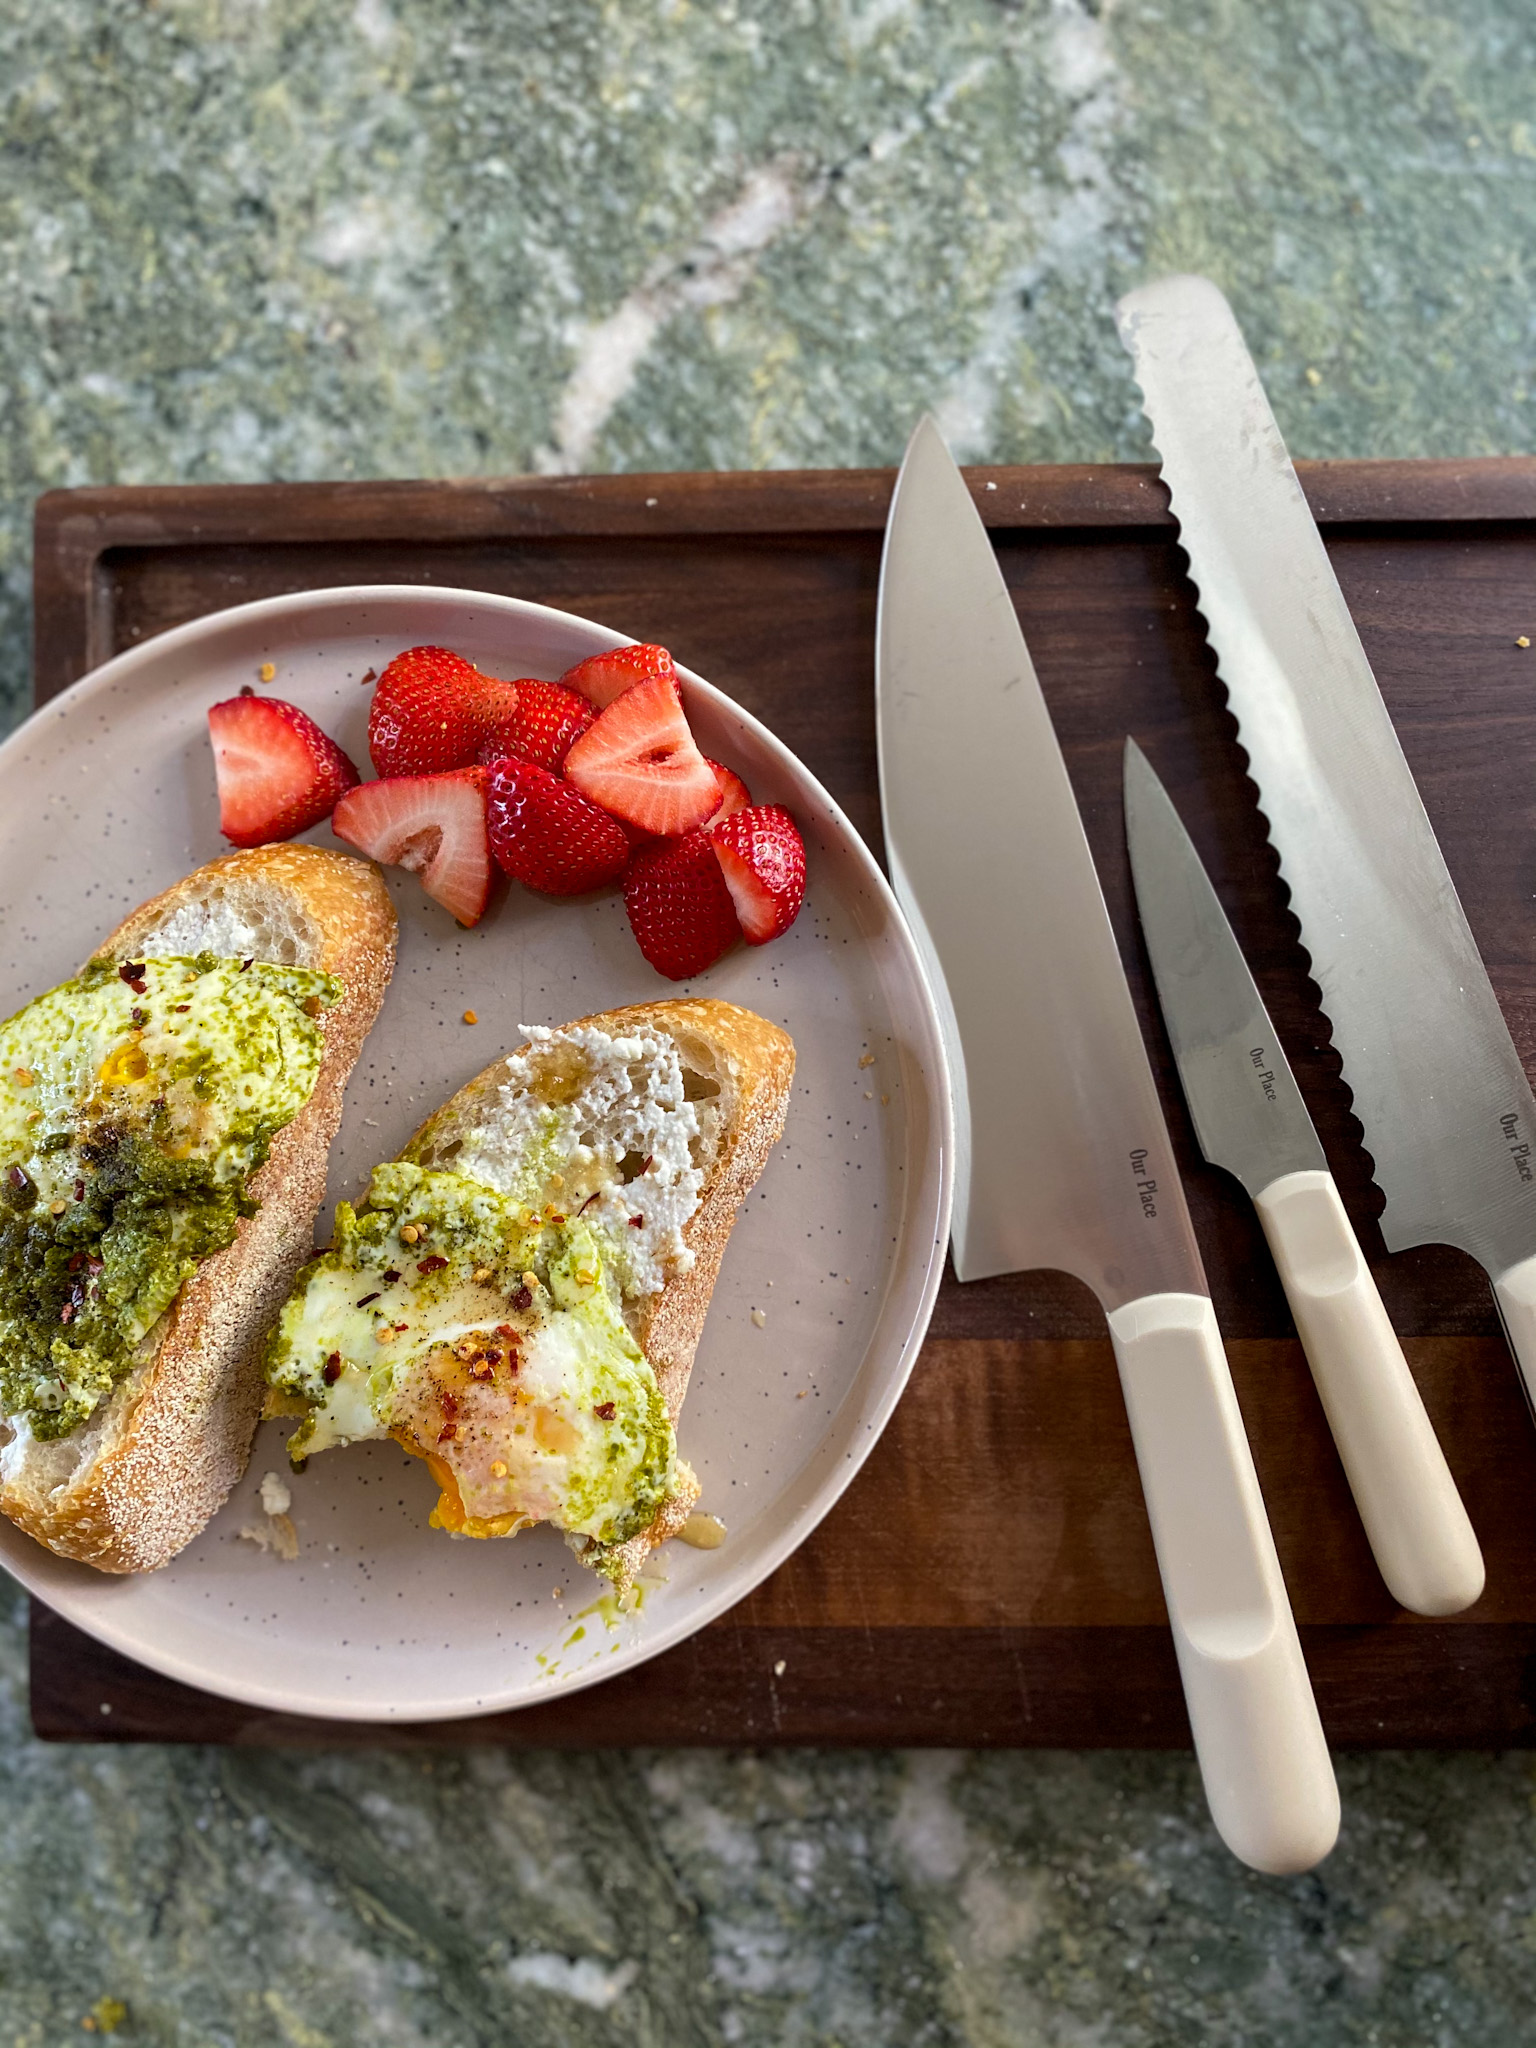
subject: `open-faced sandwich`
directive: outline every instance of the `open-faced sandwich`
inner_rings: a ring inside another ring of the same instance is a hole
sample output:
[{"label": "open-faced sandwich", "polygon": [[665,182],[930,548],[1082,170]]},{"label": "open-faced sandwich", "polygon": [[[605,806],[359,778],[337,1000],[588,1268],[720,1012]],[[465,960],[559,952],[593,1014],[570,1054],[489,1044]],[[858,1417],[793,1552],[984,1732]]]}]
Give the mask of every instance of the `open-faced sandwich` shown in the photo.
[{"label": "open-faced sandwich", "polygon": [[243,1470],[262,1403],[261,1346],[309,1248],[346,1080],[386,992],[395,951],[395,913],[375,868],[349,855],[294,844],[239,852],[211,862],[128,917],[70,981],[31,1002],[0,1028],[0,1511],[55,1552],[115,1573],[162,1566],[205,1526]]},{"label": "open-faced sandwich", "polygon": [[788,1035],[755,1014],[713,999],[674,999],[619,1009],[545,1031],[471,1081],[420,1129],[397,1161],[376,1168],[364,1207],[339,1206],[334,1244],[302,1272],[268,1349],[269,1412],[302,1415],[289,1447],[295,1464],[329,1447],[389,1436],[426,1461],[441,1491],[432,1523],[461,1537],[505,1536],[544,1520],[561,1529],[580,1556],[624,1592],[652,1547],[678,1531],[697,1497],[697,1482],[677,1452],[675,1426],[713,1287],[737,1210],[759,1176],[784,1123],[795,1056]]}]

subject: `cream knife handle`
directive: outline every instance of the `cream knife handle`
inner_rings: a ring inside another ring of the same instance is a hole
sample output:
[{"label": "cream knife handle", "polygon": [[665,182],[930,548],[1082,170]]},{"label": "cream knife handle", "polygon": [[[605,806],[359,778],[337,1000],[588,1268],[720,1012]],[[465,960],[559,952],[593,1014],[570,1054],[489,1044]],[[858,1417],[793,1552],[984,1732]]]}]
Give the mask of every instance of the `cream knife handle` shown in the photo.
[{"label": "cream knife handle", "polygon": [[1298,1873],[1316,1865],[1333,1847],[1340,1819],[1338,1792],[1211,1303],[1204,1295],[1167,1293],[1137,1299],[1109,1313],[1112,1335],[1198,1759],[1213,1819],[1227,1846],[1250,1867],[1272,1874]]},{"label": "cream knife handle", "polygon": [[1536,1253],[1494,1277],[1494,1292],[1509,1343],[1520,1371],[1529,1405],[1536,1417]]},{"label": "cream knife handle", "polygon": [[1281,1176],[1254,1198],[1370,1545],[1387,1587],[1404,1607],[1424,1615],[1451,1615],[1473,1604],[1483,1589],[1484,1567],[1477,1539],[1330,1173],[1311,1169]]}]

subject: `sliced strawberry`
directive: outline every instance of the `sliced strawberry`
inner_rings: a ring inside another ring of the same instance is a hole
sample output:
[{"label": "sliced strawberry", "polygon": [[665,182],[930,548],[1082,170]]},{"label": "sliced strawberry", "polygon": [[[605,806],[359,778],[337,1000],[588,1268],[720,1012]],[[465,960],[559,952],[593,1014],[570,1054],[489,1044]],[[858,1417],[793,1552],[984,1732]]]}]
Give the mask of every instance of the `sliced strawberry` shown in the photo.
[{"label": "sliced strawberry", "polygon": [[659,841],[635,853],[624,876],[624,897],[630,924],[644,956],[659,973],[675,981],[691,978],[710,966],[741,933],[737,917],[708,833],[695,829],[678,838]]},{"label": "sliced strawberry", "polygon": [[491,767],[487,815],[491,849],[503,870],[526,886],[555,895],[576,895],[616,882],[628,863],[631,846],[623,827],[564,780],[527,760],[506,757]]},{"label": "sliced strawberry", "polygon": [[558,773],[574,740],[591,725],[596,715],[587,699],[564,686],[533,679],[521,679],[508,687],[516,691],[516,700],[509,716],[494,723],[478,750],[477,759],[488,766],[513,754],[553,773]]},{"label": "sliced strawberry", "polygon": [[708,764],[715,776],[721,792],[721,803],[705,822],[711,830],[727,817],[750,805],[752,801],[749,791],[741,778],[718,762],[709,759]]},{"label": "sliced strawberry", "polygon": [[741,809],[710,830],[709,837],[748,944],[763,944],[780,935],[792,924],[802,905],[805,887],[805,855],[803,843],[789,811],[778,805],[758,805]]},{"label": "sliced strawberry", "polygon": [[369,718],[369,752],[375,768],[382,777],[433,775],[473,763],[480,743],[495,722],[510,717],[517,700],[516,685],[487,676],[462,657],[441,647],[423,646],[407,650],[390,661],[376,687]]},{"label": "sliced strawberry", "polygon": [[465,926],[476,924],[486,908],[493,873],[487,832],[486,799],[489,771],[478,765],[430,776],[396,776],[359,785],[338,803],[331,823],[336,835],[377,861],[403,866],[418,875],[427,894],[446,907]]},{"label": "sliced strawberry", "polygon": [[675,669],[668,649],[650,643],[634,643],[590,657],[567,671],[560,679],[563,685],[582,694],[600,709],[606,707],[637,682],[655,676],[675,677]]},{"label": "sliced strawberry", "polygon": [[674,677],[656,675],[636,684],[613,701],[571,747],[565,762],[565,776],[586,795],[623,821],[653,835],[676,836],[701,824],[718,808],[721,786],[693,739],[682,710],[680,689]]},{"label": "sliced strawberry", "polygon": [[220,702],[209,708],[208,719],[214,754],[222,832],[235,846],[246,848],[292,837],[325,819],[341,796],[359,782],[358,772],[344,752],[303,711],[284,701],[250,695]]}]

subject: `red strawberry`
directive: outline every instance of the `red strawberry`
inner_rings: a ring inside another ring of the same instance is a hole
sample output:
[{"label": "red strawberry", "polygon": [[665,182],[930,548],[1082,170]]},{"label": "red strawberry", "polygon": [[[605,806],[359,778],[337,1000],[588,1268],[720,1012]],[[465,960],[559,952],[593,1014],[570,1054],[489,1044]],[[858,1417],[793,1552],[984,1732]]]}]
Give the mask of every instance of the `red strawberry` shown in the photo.
[{"label": "red strawberry", "polygon": [[803,843],[789,811],[778,805],[757,805],[738,810],[708,834],[748,944],[762,944],[780,935],[792,924],[802,905],[805,887],[805,855]]},{"label": "red strawberry", "polygon": [[674,665],[667,649],[653,644],[634,643],[590,657],[567,671],[559,680],[564,686],[580,693],[601,709],[606,707],[638,681],[658,676],[675,677]]},{"label": "red strawberry", "polygon": [[400,865],[417,874],[427,894],[445,906],[464,926],[475,925],[486,909],[492,876],[486,817],[486,791],[490,773],[483,767],[473,766],[431,776],[397,776],[361,784],[338,803],[331,823],[336,835],[378,861]]},{"label": "red strawberry", "polygon": [[679,835],[703,823],[720,805],[720,784],[695,744],[682,710],[680,689],[674,677],[656,675],[634,685],[613,701],[571,747],[565,762],[565,776],[587,796],[621,820],[653,835]]},{"label": "red strawberry", "polygon": [[577,895],[618,880],[629,860],[630,846],[623,828],[568,783],[530,761],[506,757],[491,768],[487,816],[491,849],[502,869],[526,886],[556,895]]},{"label": "red strawberry", "polygon": [[718,762],[709,759],[708,764],[715,776],[721,792],[720,804],[705,823],[711,830],[727,817],[750,805],[752,801],[749,791],[741,778]]},{"label": "red strawberry", "polygon": [[369,718],[369,753],[380,776],[419,776],[440,773],[472,763],[481,740],[495,721],[509,717],[516,703],[516,685],[484,675],[465,659],[441,647],[423,646],[407,650],[390,661],[376,687]]},{"label": "red strawberry", "polygon": [[660,974],[677,981],[691,978],[710,966],[740,934],[737,917],[708,833],[694,829],[678,838],[660,841],[635,853],[624,876],[624,897],[630,924],[644,957]]},{"label": "red strawberry", "polygon": [[358,773],[350,759],[305,713],[285,701],[249,695],[214,704],[207,713],[215,761],[222,833],[237,847],[252,847],[293,837],[325,819],[342,795],[358,783]]},{"label": "red strawberry", "polygon": [[513,754],[557,774],[573,741],[591,725],[596,714],[583,696],[558,684],[524,678],[509,687],[516,691],[516,700],[509,716],[495,723],[479,747],[477,759],[488,766]]}]

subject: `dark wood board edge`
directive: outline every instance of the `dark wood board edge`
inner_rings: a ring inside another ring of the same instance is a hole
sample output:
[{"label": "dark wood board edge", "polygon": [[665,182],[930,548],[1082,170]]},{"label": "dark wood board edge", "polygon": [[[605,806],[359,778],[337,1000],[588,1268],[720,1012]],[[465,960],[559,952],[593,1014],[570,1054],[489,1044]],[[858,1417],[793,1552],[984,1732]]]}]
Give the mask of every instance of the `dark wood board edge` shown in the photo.
[{"label": "dark wood board edge", "polygon": [[[561,537],[880,530],[886,517],[894,470],[842,470],[219,485],[109,486],[47,492],[37,500],[34,522],[34,702],[42,703],[109,655],[109,625],[99,584],[101,558],[112,549],[292,542],[537,540]],[[1318,519],[1328,526],[1512,521],[1536,518],[1536,456],[1300,463],[1297,470]],[[965,471],[983,518],[993,527],[1059,529],[1169,528],[1174,524],[1155,465],[978,466]]]},{"label": "dark wood board edge", "polygon": [[[743,1628],[727,1618],[652,1662],[545,1705],[470,1720],[408,1725],[322,1721],[257,1710],[161,1678],[93,1640],[36,1600],[32,1601],[32,1723],[40,1739],[56,1742],[185,1742],[277,1747],[414,1749],[481,1744],[527,1749],[627,1747],[950,1747],[962,1728],[967,1748],[1189,1748],[1188,1730],[1170,1636],[1162,1626],[847,1630]],[[1303,1627],[1301,1634],[1325,1728],[1335,1748],[1536,1748],[1536,1625],[1447,1624]]]}]

